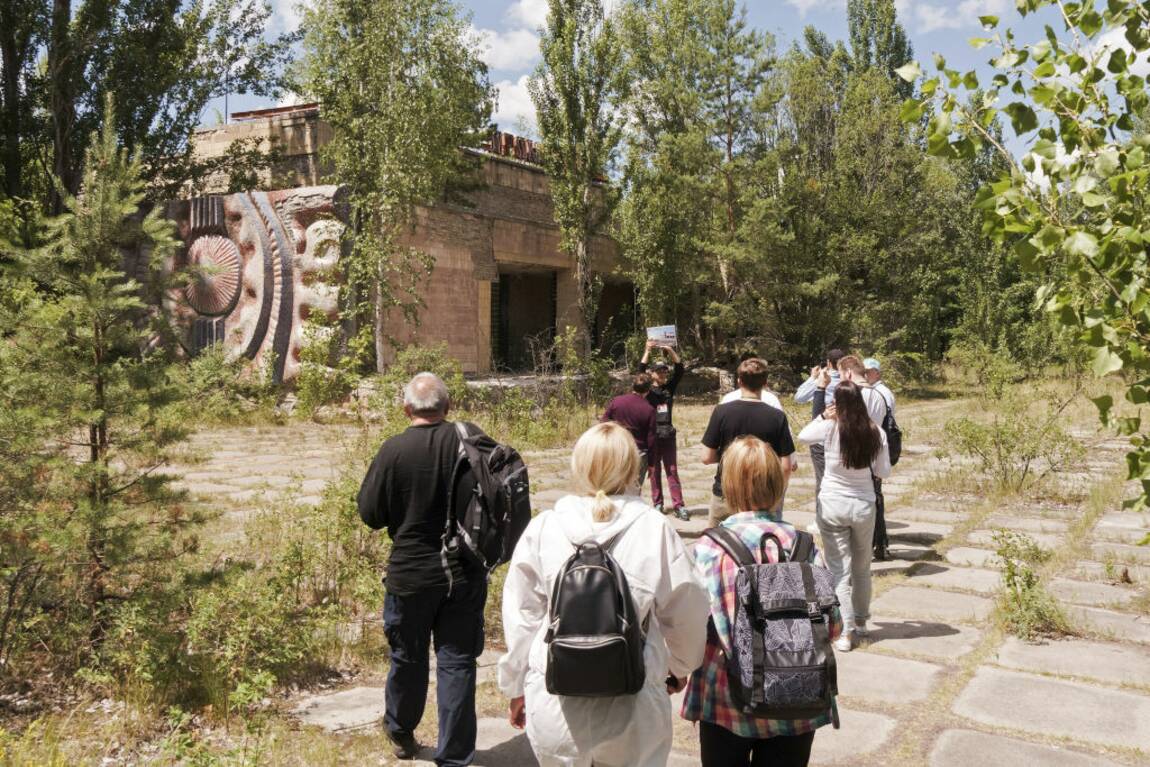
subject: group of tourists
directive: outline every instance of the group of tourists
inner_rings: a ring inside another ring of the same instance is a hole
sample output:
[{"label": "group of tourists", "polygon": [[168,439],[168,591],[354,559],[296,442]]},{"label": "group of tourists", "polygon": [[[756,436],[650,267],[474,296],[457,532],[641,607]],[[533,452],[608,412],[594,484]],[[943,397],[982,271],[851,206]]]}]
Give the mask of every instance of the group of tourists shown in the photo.
[{"label": "group of tourists", "polygon": [[[689,551],[668,516],[690,520],[679,480],[673,404],[684,366],[673,349],[649,343],[629,393],[611,401],[601,421],[579,437],[571,456],[572,492],[534,518],[527,503],[527,471],[516,451],[493,441],[474,426],[450,422],[448,388],[430,372],[416,375],[403,391],[410,428],[383,443],[357,497],[360,515],[371,528],[387,528],[393,544],[385,581],[384,627],[391,651],[384,726],[398,758],[414,758],[419,748],[413,735],[426,706],[430,648],[434,639],[439,717],[437,765],[466,766],[475,757],[475,663],[484,646],[483,611],[490,570],[509,562],[502,597],[506,652],[498,662],[498,686],[509,699],[509,720],[525,731],[540,765],[641,767],[667,764],[671,748],[671,695],[685,690],[680,716],[697,724],[702,765],[806,765],[817,728],[837,722],[834,650],[850,651],[869,619],[871,558],[886,541],[875,537],[883,478],[890,475],[894,397],[881,383],[880,363],[832,351],[797,392],[796,400],[811,403],[812,419],[797,436],[811,450],[817,485],[816,521],[824,549],[782,517],[788,480],[797,467],[795,446],[782,405],[766,388],[768,367],[760,358],[743,359],[737,370],[738,387],[714,409],[702,440],[704,463],[717,465],[706,531]],[[661,474],[669,479],[670,509],[665,513]],[[672,364],[651,363],[651,354],[662,349]],[[642,498],[642,483],[651,480],[651,503]]]}]

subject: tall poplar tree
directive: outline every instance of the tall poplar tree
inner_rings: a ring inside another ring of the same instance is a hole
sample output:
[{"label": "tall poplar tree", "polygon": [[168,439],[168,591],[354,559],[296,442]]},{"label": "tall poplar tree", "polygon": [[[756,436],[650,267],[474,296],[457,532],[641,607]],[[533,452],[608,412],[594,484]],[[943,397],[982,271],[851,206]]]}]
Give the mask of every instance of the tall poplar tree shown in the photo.
[{"label": "tall poplar tree", "polygon": [[901,98],[910,97],[914,85],[897,76],[896,70],[913,60],[913,47],[902,24],[898,21],[894,0],[848,0],[847,10],[850,47],[855,67],[861,70],[875,68],[892,80]]},{"label": "tall poplar tree", "polygon": [[528,84],[535,108],[541,140],[542,161],[548,173],[556,220],[561,232],[561,247],[572,257],[577,288],[578,334],[584,350],[590,349],[598,299],[598,284],[591,270],[591,239],[605,227],[617,202],[619,196],[610,179],[622,135],[621,105],[627,94],[629,81],[618,20],[605,14],[601,0],[549,0],[549,12],[540,42],[542,61]]}]

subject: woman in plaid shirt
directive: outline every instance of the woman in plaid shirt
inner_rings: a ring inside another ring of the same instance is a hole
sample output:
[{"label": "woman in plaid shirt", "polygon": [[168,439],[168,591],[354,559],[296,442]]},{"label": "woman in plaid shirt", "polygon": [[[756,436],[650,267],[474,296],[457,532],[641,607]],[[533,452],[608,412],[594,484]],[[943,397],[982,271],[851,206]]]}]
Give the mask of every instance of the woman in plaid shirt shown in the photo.
[{"label": "woman in plaid shirt", "polygon": [[[737,564],[712,540],[703,536],[695,546],[695,556],[711,598],[711,616],[703,665],[690,676],[681,716],[699,724],[702,767],[728,767],[738,765],[783,767],[808,764],[815,730],[832,722],[831,714],[804,720],[773,720],[745,714],[732,702],[724,657],[731,647],[730,635],[737,602],[736,584]],[[757,551],[764,532],[776,536],[785,549],[790,551],[795,539],[795,527],[782,521],[779,511],[787,483],[778,458],[770,446],[753,436],[744,436],[732,443],[723,457],[722,489],[729,509],[739,509],[720,523],[736,533],[752,551]],[[843,632],[841,613],[835,607],[830,625],[832,641]],[[823,566],[822,554],[813,547],[811,562]],[[778,556],[773,547],[768,547],[771,556]]]}]

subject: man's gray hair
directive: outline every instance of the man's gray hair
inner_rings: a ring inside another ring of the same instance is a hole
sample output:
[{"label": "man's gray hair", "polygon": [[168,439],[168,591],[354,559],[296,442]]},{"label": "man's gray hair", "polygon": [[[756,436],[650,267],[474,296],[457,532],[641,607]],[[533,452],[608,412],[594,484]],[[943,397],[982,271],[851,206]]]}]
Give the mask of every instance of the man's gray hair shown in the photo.
[{"label": "man's gray hair", "polygon": [[443,414],[447,411],[449,403],[449,394],[446,384],[435,374],[428,372],[422,372],[415,375],[404,388],[404,405],[411,408],[412,412],[416,414]]}]

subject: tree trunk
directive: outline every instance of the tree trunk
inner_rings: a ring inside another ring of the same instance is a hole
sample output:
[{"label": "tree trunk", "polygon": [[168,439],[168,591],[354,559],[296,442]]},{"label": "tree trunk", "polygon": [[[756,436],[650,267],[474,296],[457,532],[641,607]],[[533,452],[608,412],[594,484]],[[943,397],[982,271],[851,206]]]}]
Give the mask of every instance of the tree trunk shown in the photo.
[{"label": "tree trunk", "polygon": [[[65,191],[71,194],[77,193],[74,166],[72,139],[76,116],[72,70],[74,65],[70,31],[71,21],[71,0],[54,0],[48,49],[48,104],[52,129],[53,153],[53,172]],[[53,188],[50,204],[51,213],[56,216],[63,212],[63,199],[57,189]]]},{"label": "tree trunk", "polygon": [[19,79],[23,68],[23,51],[18,41],[18,29],[11,2],[4,2],[0,7],[0,64],[3,70],[3,78],[0,84],[3,108],[0,118],[3,135],[3,155],[4,191],[11,199],[23,196],[21,147],[20,140],[20,116],[23,104],[20,95]]},{"label": "tree trunk", "polygon": [[589,245],[587,233],[583,231],[575,245],[575,276],[577,287],[577,307],[578,311],[577,328],[581,353],[585,360],[591,354],[593,345],[592,332],[594,318],[595,304],[592,294]]},{"label": "tree trunk", "polygon": [[106,632],[106,618],[101,610],[107,598],[105,574],[109,568],[106,561],[107,506],[109,501],[107,466],[109,446],[107,423],[107,407],[104,376],[102,372],[105,355],[103,326],[98,321],[93,323],[93,358],[95,373],[93,378],[94,410],[100,414],[97,420],[89,425],[89,459],[92,466],[92,472],[89,482],[89,518],[87,534],[87,546],[90,560],[87,589],[92,619],[90,630],[90,639],[94,645],[101,642]]}]

